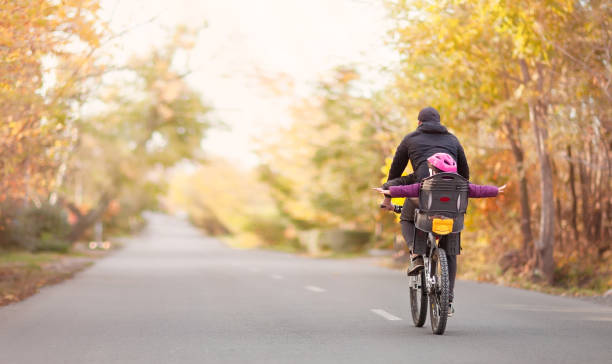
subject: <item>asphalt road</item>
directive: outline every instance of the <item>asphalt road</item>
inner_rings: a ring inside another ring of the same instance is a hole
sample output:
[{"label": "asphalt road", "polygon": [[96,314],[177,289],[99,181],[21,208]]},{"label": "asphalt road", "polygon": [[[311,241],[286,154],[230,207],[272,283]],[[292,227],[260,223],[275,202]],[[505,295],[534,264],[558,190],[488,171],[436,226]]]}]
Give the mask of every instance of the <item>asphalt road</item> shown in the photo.
[{"label": "asphalt road", "polygon": [[433,336],[428,322],[424,328],[415,328],[410,318],[406,276],[402,273],[377,267],[363,260],[318,260],[274,252],[233,250],[214,239],[202,235],[182,220],[153,214],[150,226],[144,233],[128,242],[125,248],[99,262],[73,279],[49,288],[23,302],[0,308],[0,363],[379,363],[612,363],[612,308],[582,301],[492,285],[461,281],[456,286],[456,316],[450,319],[445,336]]}]

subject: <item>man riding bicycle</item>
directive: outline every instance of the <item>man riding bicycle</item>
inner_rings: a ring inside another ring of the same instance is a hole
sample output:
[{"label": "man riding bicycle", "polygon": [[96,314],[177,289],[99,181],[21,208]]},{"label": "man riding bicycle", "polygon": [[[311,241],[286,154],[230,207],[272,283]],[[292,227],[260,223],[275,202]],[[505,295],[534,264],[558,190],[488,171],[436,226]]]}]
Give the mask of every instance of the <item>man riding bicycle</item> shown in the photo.
[{"label": "man riding bicycle", "polygon": [[[396,150],[386,183],[381,187],[387,191],[391,185],[405,185],[419,182],[430,175],[427,158],[437,153],[446,153],[453,157],[457,165],[457,173],[463,177],[469,180],[469,166],[463,148],[457,138],[446,129],[440,122],[440,116],[437,110],[432,107],[426,107],[419,112],[417,129],[404,137]],[[407,274],[412,275],[417,274],[423,267],[423,260],[422,256],[426,250],[426,245],[420,242],[414,243],[415,226],[414,221],[414,212],[418,205],[410,199],[405,199],[400,218],[402,234],[413,255],[413,267]],[[459,251],[448,253],[448,263],[449,273],[453,280],[456,273],[456,255]],[[412,165],[414,174],[400,178],[409,161]],[[384,203],[384,207],[390,210],[394,209],[387,197]],[[452,302],[452,295],[449,300]]]}]

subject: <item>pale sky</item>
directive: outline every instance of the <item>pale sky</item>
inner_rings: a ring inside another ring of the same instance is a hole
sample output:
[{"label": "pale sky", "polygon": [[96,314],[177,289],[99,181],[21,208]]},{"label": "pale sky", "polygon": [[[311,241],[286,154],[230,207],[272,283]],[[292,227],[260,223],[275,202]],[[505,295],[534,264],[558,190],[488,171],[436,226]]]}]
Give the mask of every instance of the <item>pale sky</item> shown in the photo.
[{"label": "pale sky", "polygon": [[[136,52],[144,52],[153,45],[162,43],[166,34],[179,24],[192,26],[207,25],[191,55],[189,68],[196,70],[188,78],[188,82],[201,93],[205,101],[214,108],[214,118],[227,124],[231,130],[213,130],[203,142],[203,147],[208,154],[222,156],[246,167],[255,165],[258,161],[252,150],[254,137],[263,137],[277,128],[292,123],[288,108],[299,96],[308,96],[315,84],[337,66],[345,64],[356,65],[367,75],[362,87],[374,88],[382,84],[377,70],[394,62],[394,54],[385,45],[387,23],[385,19],[386,13],[381,0],[257,0],[102,0],[103,14],[115,32],[131,29],[117,41],[114,51],[118,62]],[[259,75],[274,77],[280,74],[293,81],[285,96],[277,96],[261,83]]]}]

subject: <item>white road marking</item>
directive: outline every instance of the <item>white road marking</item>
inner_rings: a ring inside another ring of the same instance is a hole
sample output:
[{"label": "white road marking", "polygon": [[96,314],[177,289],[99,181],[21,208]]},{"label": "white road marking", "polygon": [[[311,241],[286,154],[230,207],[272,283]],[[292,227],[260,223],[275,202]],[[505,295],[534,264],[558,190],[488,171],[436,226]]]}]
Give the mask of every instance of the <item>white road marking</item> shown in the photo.
[{"label": "white road marking", "polygon": [[316,286],[308,285],[310,286],[305,286],[304,288],[313,292],[319,293],[327,291],[324,289]]},{"label": "white road marking", "polygon": [[272,279],[281,280],[285,278],[281,275],[275,274],[270,275],[270,276]]},{"label": "white road marking", "polygon": [[372,312],[386,319],[391,321],[395,321],[402,320],[402,319],[387,312],[387,311],[380,309],[371,309],[371,313]]}]

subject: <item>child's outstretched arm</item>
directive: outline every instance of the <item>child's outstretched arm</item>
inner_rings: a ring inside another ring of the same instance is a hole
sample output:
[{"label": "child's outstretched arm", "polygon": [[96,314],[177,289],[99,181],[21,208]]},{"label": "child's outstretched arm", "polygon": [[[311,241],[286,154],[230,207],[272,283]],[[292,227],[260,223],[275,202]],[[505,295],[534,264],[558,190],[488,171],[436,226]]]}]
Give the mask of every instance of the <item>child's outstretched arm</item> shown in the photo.
[{"label": "child's outstretched arm", "polygon": [[413,183],[413,184],[397,186],[389,186],[389,190],[391,197],[405,197],[409,198],[418,197],[419,195],[420,183]]},{"label": "child's outstretched arm", "polygon": [[378,192],[394,198],[397,197],[418,197],[419,193],[420,183],[412,183],[414,184],[407,185],[395,186],[391,186],[387,189],[378,188],[376,189]]},{"label": "child's outstretched arm", "polygon": [[470,183],[469,186],[469,198],[478,198],[495,197],[499,194],[504,192],[506,185],[499,187],[491,185],[478,185]]}]

